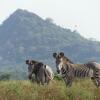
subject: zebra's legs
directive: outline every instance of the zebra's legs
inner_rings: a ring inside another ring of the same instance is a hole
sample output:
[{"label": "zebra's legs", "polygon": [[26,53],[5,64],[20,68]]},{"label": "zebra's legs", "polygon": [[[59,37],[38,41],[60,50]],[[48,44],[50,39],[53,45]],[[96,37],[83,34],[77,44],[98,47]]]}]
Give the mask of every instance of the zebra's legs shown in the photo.
[{"label": "zebra's legs", "polygon": [[46,75],[45,77],[45,83],[48,84],[49,84],[50,80]]},{"label": "zebra's legs", "polygon": [[95,80],[95,84],[97,88],[98,87],[100,86],[100,80]]},{"label": "zebra's legs", "polygon": [[91,78],[93,82],[96,86],[97,87],[99,87],[100,85],[100,70],[96,69],[93,71],[93,77],[91,77]]},{"label": "zebra's legs", "polygon": [[72,80],[68,80],[70,81],[67,81],[67,86],[71,87],[72,85]]},{"label": "zebra's legs", "polygon": [[99,78],[95,80],[97,88],[98,87],[100,86],[100,78]]},{"label": "zebra's legs", "polygon": [[68,86],[71,87],[72,85],[73,79],[69,79],[65,77],[64,80],[67,88]]},{"label": "zebra's legs", "polygon": [[28,77],[30,81],[31,79],[32,81],[32,73],[29,73]]},{"label": "zebra's legs", "polygon": [[99,87],[100,85],[100,78],[98,77],[99,78],[92,77],[91,79],[96,86],[97,87]]}]

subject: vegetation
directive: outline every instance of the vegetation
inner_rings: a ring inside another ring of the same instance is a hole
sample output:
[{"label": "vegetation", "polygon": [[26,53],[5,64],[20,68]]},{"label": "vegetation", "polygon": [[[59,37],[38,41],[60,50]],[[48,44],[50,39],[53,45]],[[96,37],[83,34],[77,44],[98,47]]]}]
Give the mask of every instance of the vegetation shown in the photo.
[{"label": "vegetation", "polygon": [[90,80],[78,80],[75,82],[74,83],[72,87],[67,87],[67,89],[63,81],[61,81],[53,80],[48,86],[44,85],[46,86],[37,85],[36,83],[32,83],[32,82],[26,80],[22,81],[17,81],[19,80],[15,81],[14,80],[10,81],[0,81],[0,100],[100,100],[100,89],[97,89]]},{"label": "vegetation", "polygon": [[0,80],[9,80],[10,78],[10,74],[6,73],[7,74],[2,73],[4,74],[0,75]]},{"label": "vegetation", "polygon": [[[36,15],[36,14],[23,10],[19,9],[16,11],[5,20],[0,27],[0,81],[0,93],[0,100],[100,100],[100,89],[97,89],[94,85],[90,80],[76,80],[71,88],[67,87],[66,87],[63,81],[59,76],[55,75],[55,80],[52,81],[50,85],[46,86],[41,86],[26,80],[27,78],[27,67],[25,64],[25,60],[28,59],[35,59],[43,62],[49,65],[54,69],[55,69],[54,61],[52,55],[53,52],[58,52],[63,51],[68,57],[72,59],[72,61],[77,62],[83,63],[91,60],[98,61],[100,62],[100,42],[88,40],[83,37],[76,31],[71,31],[71,30],[66,28],[66,29],[59,26],[55,24],[51,18],[43,19]],[[13,80],[16,79],[15,81]]]}]

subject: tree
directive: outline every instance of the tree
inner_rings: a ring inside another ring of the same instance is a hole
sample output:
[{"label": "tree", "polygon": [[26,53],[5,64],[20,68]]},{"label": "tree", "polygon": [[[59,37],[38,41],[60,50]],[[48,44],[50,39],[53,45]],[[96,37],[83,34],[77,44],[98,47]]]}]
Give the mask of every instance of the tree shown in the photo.
[{"label": "tree", "polygon": [[45,21],[49,23],[53,23],[53,19],[51,18],[46,18]]},{"label": "tree", "polygon": [[11,75],[9,73],[5,73],[1,75],[0,76],[0,80],[9,80]]}]

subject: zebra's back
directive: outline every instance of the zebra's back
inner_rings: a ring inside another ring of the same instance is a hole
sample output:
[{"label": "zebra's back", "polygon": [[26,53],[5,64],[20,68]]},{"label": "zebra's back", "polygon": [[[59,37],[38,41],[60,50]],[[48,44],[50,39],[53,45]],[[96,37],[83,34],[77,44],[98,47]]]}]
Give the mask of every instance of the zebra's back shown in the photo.
[{"label": "zebra's back", "polygon": [[87,77],[92,77],[93,75],[93,70],[85,66],[87,65],[84,64],[67,64],[70,65],[70,68],[73,68],[73,73],[71,74],[74,74],[74,77],[84,78]]},{"label": "zebra's back", "polygon": [[79,78],[92,77],[93,75],[93,71],[91,69],[84,67],[77,67],[75,68],[74,69],[74,76]]}]

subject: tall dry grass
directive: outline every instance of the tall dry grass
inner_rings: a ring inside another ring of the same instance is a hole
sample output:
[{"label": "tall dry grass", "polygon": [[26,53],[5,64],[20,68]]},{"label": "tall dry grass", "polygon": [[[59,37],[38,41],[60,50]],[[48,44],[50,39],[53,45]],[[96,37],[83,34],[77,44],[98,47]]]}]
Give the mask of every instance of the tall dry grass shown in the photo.
[{"label": "tall dry grass", "polygon": [[35,83],[33,83],[29,81],[17,81],[19,80],[15,81],[11,80],[9,81],[0,81],[0,100],[100,100],[100,88],[98,89],[95,87],[93,83],[89,80],[78,80],[74,82],[72,87],[69,88],[68,86],[67,89],[63,81],[60,81],[54,80],[48,85],[43,86],[39,85],[38,85]]}]

